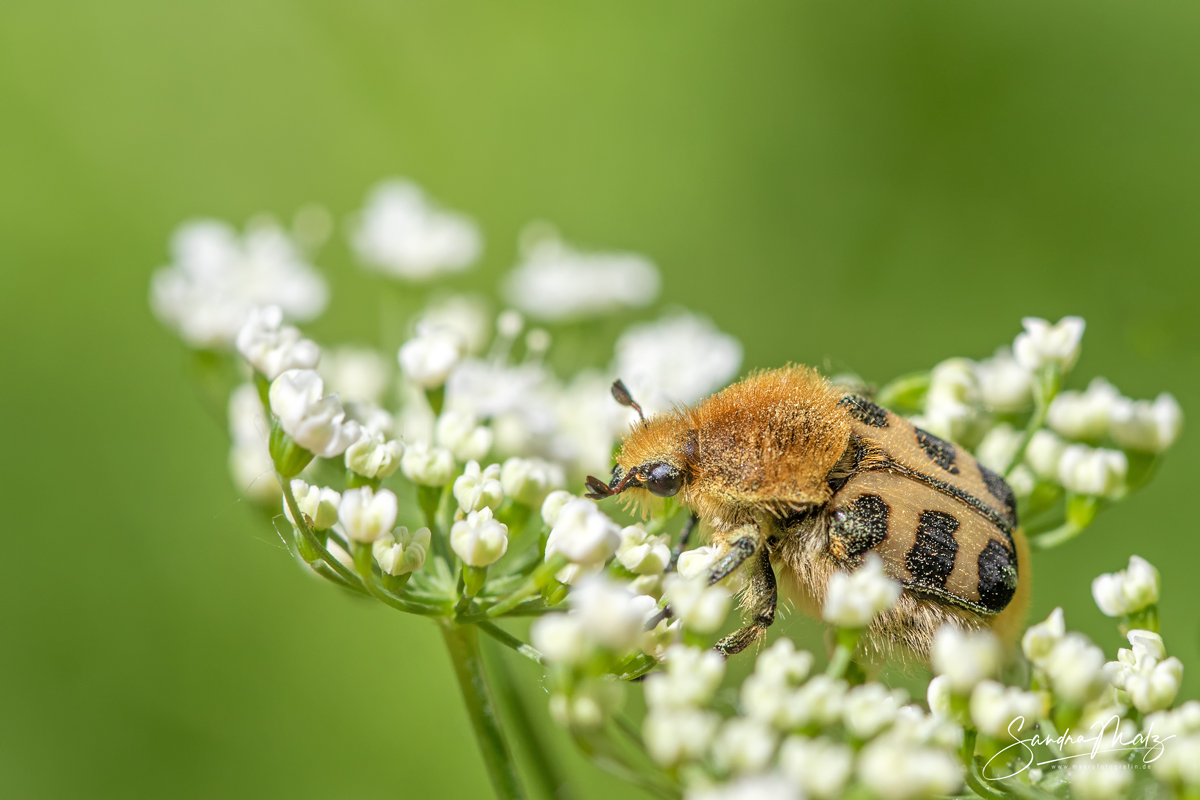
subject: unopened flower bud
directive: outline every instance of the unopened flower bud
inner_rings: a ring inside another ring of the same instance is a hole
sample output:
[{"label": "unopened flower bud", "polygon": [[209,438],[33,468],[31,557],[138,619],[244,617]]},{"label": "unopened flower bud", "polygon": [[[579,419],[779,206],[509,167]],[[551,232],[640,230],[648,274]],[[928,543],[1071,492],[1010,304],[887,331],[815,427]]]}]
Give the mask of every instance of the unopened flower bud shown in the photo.
[{"label": "unopened flower bud", "polygon": [[633,525],[622,529],[620,535],[620,543],[617,549],[617,559],[627,570],[640,575],[649,575],[662,573],[669,562],[671,553],[668,543],[669,539],[668,535],[650,536],[642,525]]},{"label": "unopened flower bud", "polygon": [[[300,512],[311,520],[312,528],[316,530],[326,530],[338,521],[338,510],[342,495],[328,487],[311,486],[302,480],[291,480],[291,488]],[[296,524],[285,498],[283,505],[284,513],[289,521]]]},{"label": "unopened flower bud", "polygon": [[1064,372],[1074,365],[1079,356],[1081,339],[1085,328],[1085,322],[1081,317],[1068,316],[1053,325],[1042,319],[1029,317],[1022,320],[1025,331],[1016,337],[1013,347],[1015,361],[1031,373],[1039,372],[1047,364],[1058,364]]},{"label": "unopened flower bud", "polygon": [[447,409],[439,416],[435,428],[435,437],[438,445],[451,451],[459,462],[483,460],[491,449],[494,436],[489,428],[477,424],[476,418],[471,415]]},{"label": "unopened flower bud", "polygon": [[709,585],[705,578],[687,579],[677,575],[668,575],[664,581],[664,593],[669,600],[676,618],[680,620],[685,628],[700,633],[706,634],[715,632],[723,622],[730,608],[731,596],[729,590],[720,585]]},{"label": "unopened flower bud", "polygon": [[1064,451],[1059,466],[1059,480],[1065,489],[1077,494],[1107,497],[1118,495],[1124,490],[1128,464],[1125,454],[1120,451],[1101,448],[1093,448],[1080,444],[1068,446]]},{"label": "unopened flower bud", "polygon": [[270,381],[289,369],[313,369],[320,358],[320,348],[312,341],[304,338],[297,328],[283,325],[283,312],[277,305],[252,309],[248,319],[237,335],[236,343],[238,351],[256,370]]},{"label": "unopened flower bud", "polygon": [[1026,631],[1022,640],[1022,649],[1027,658],[1034,664],[1039,664],[1047,658],[1055,645],[1065,634],[1065,622],[1062,608],[1055,608],[1046,620],[1030,627]]},{"label": "unopened flower bud", "polygon": [[417,327],[417,336],[400,347],[398,358],[401,368],[406,378],[423,388],[430,389],[443,385],[449,375],[462,359],[465,344],[456,333],[446,328],[419,323]]},{"label": "unopened flower bud", "polygon": [[964,631],[952,625],[944,625],[935,635],[931,652],[931,664],[935,674],[944,675],[949,679],[952,690],[962,696],[968,695],[977,683],[985,679],[995,677],[999,671],[1001,654],[999,642],[990,631]]},{"label": "unopened flower bud", "polygon": [[453,486],[453,494],[463,512],[467,513],[485,508],[497,509],[503,500],[503,490],[499,480],[500,466],[495,463],[482,470],[478,462],[470,461],[466,466],[463,474],[456,479]]},{"label": "unopened flower bud", "polygon": [[550,493],[542,503],[540,512],[545,525],[552,527],[556,524],[563,508],[577,497],[570,492],[563,490],[557,490]]},{"label": "unopened flower bud", "polygon": [[443,486],[450,482],[454,469],[455,463],[453,455],[444,448],[431,447],[425,442],[415,442],[406,448],[401,460],[401,468],[405,476],[416,484],[428,486]]},{"label": "unopened flower bud", "polygon": [[405,448],[403,442],[396,440],[385,440],[384,435],[378,431],[365,430],[358,440],[347,448],[345,455],[345,462],[348,469],[367,478],[380,479],[391,476],[399,468]]},{"label": "unopened flower bud", "polygon": [[324,395],[324,385],[320,377],[312,370],[292,369],[282,373],[272,382],[269,392],[270,406],[284,432],[298,445],[313,454],[327,458],[340,455],[361,436],[361,430],[358,424],[347,419],[336,395]]},{"label": "unopened flower bud", "polygon": [[345,490],[339,508],[339,519],[350,542],[373,543],[394,527],[398,509],[396,494],[386,489],[375,492],[368,486]]},{"label": "unopened flower bud", "polygon": [[602,564],[612,556],[620,542],[620,527],[602,512],[594,501],[584,498],[576,498],[562,508],[547,541],[545,555],[547,560],[560,553],[573,563],[584,565]]},{"label": "unopened flower bud", "polygon": [[410,532],[407,527],[402,526],[382,535],[372,546],[373,554],[381,569],[387,575],[399,576],[420,570],[424,564],[431,541],[431,532],[429,528],[422,527]]},{"label": "unopened flower bud", "polygon": [[970,714],[976,728],[981,732],[995,739],[1007,741],[1021,736],[1022,732],[1028,732],[1048,711],[1047,697],[1042,693],[1023,691],[1015,687],[1007,687],[993,680],[985,680],[977,684],[971,694],[970,705]]},{"label": "unopened flower bud", "polygon": [[502,464],[501,479],[505,494],[517,501],[533,507],[538,507],[550,491],[565,484],[565,475],[561,466],[541,459],[511,457]]},{"label": "unopened flower bud", "polygon": [[1162,393],[1153,401],[1135,401],[1122,397],[1112,409],[1112,436],[1119,446],[1125,449],[1161,453],[1170,448],[1178,438],[1182,428],[1183,418],[1182,411],[1176,399],[1170,393]]},{"label": "unopened flower bud", "polygon": [[850,573],[836,572],[829,579],[823,614],[824,620],[843,628],[865,628],[880,614],[892,607],[900,596],[902,589],[899,583],[885,575],[882,559],[873,553],[867,556],[861,567]]},{"label": "unopened flower bud", "polygon": [[539,650],[550,663],[569,665],[581,662],[590,653],[590,643],[578,616],[560,613],[546,614],[536,621],[531,628],[531,641],[534,647]]},{"label": "unopened flower bud", "polygon": [[469,567],[485,567],[495,562],[505,554],[508,546],[508,533],[507,526],[495,520],[491,509],[486,507],[478,511],[471,511],[465,519],[454,523],[451,530],[450,540],[451,548]]},{"label": "unopened flower bud", "polygon": [[1144,609],[1158,602],[1159,596],[1159,573],[1150,563],[1136,555],[1131,556],[1128,567],[1124,570],[1115,573],[1099,575],[1092,583],[1092,595],[1101,611],[1109,617],[1118,617],[1128,615]]}]

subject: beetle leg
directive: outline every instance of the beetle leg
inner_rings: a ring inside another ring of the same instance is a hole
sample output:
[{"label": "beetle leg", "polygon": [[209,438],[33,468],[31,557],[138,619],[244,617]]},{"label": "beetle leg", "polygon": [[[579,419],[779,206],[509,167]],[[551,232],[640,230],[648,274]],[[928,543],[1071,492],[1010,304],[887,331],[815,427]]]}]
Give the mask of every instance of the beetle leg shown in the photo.
[{"label": "beetle leg", "polygon": [[698,522],[698,516],[693,512],[682,526],[679,542],[672,549],[669,563],[665,570],[667,573],[674,572],[677,568],[678,560],[680,556],[687,548],[691,536]]},{"label": "beetle leg", "polygon": [[708,577],[708,582],[711,586],[725,579],[737,569],[759,549],[760,542],[757,536],[745,536],[732,542],[728,551],[712,565]]},{"label": "beetle leg", "polygon": [[749,624],[719,641],[713,648],[726,656],[737,654],[766,635],[767,630],[775,619],[778,600],[777,584],[767,548],[759,548],[758,560],[751,573],[746,595],[748,599],[747,609],[752,615]]}]

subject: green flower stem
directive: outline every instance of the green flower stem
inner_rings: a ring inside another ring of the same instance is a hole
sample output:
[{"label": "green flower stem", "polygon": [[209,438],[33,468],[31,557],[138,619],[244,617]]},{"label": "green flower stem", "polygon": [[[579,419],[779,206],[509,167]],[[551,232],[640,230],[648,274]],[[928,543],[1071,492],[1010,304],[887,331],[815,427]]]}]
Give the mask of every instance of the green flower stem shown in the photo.
[{"label": "green flower stem", "polygon": [[837,633],[837,642],[835,651],[826,670],[826,676],[840,678],[845,675],[851,663],[853,655],[864,629],[840,628]]},{"label": "green flower stem", "polygon": [[677,798],[682,795],[677,787],[647,777],[621,753],[605,732],[596,732],[585,737],[582,732],[572,729],[572,737],[580,751],[596,766],[626,782],[633,784],[662,798]]},{"label": "green flower stem", "polygon": [[[558,610],[546,606],[540,597],[527,600],[504,614],[505,617],[522,617],[539,616]],[[455,616],[455,621],[461,624],[478,624],[492,618],[489,613],[476,610],[470,613],[464,613]]]},{"label": "green flower stem", "polygon": [[1122,621],[1121,627],[1123,635],[1127,635],[1129,630],[1147,630],[1155,633],[1159,633],[1159,617],[1156,604],[1153,604],[1129,615]]},{"label": "green flower stem", "polygon": [[987,782],[993,784],[1002,791],[997,791],[985,783],[978,765],[973,762],[966,767],[965,773],[966,781],[971,790],[985,800],[1010,800],[1013,796],[1000,782]]},{"label": "green flower stem", "polygon": [[[530,711],[530,702],[538,702],[537,697],[526,698],[519,689],[508,663],[501,653],[496,653],[494,657],[487,659],[492,671],[493,681],[502,704],[509,713],[505,716],[512,724],[512,729],[518,752],[524,753],[532,764],[530,778],[541,796],[555,800],[569,800],[572,796],[568,782],[557,762],[549,738],[554,733],[541,732]],[[489,627],[500,630],[490,623],[485,623],[479,627],[487,633]]]},{"label": "green flower stem", "polygon": [[501,800],[525,797],[515,763],[486,681],[485,671],[476,626],[459,626],[448,620],[439,620],[443,635],[478,744],[494,790]]},{"label": "green flower stem", "polygon": [[314,572],[329,581],[343,588],[365,596],[369,596],[369,592],[360,584],[353,584],[345,580],[335,572],[329,568],[327,564],[320,560],[310,563],[310,565]]},{"label": "green flower stem", "polygon": [[555,574],[565,567],[568,562],[564,556],[554,556],[551,560],[544,563],[534,570],[533,574],[518,588],[487,609],[486,615],[491,618],[499,617],[513,610],[524,601],[537,593],[554,578]]},{"label": "green flower stem", "polygon": [[408,613],[424,616],[444,616],[448,609],[416,603],[395,596],[378,586],[374,579],[372,547],[369,543],[355,542],[352,545],[352,552],[356,569],[367,592],[373,597],[386,605]]},{"label": "green flower stem", "polygon": [[545,664],[544,657],[540,651],[507,632],[494,623],[486,620],[476,624],[482,631],[498,642],[541,665]]},{"label": "green flower stem", "polygon": [[965,767],[969,767],[973,761],[977,736],[977,731],[973,728],[968,727],[964,729],[964,738],[960,753],[960,757]]},{"label": "green flower stem", "polygon": [[1034,389],[1035,401],[1035,410],[1027,425],[1020,442],[1004,472],[1004,478],[1008,478],[1019,464],[1023,461],[1025,453],[1033,437],[1045,424],[1049,407],[1061,387],[1061,371],[1056,363],[1045,367],[1042,374],[1038,376]]},{"label": "green flower stem", "polygon": [[1072,520],[1068,520],[1058,527],[1047,532],[1030,538],[1030,545],[1033,550],[1046,550],[1062,545],[1079,535],[1085,529]]},{"label": "green flower stem", "polygon": [[426,526],[430,528],[432,536],[432,548],[435,555],[441,557],[447,565],[454,566],[454,556],[450,549],[448,539],[438,522],[437,515],[442,496],[442,487],[416,484],[418,504],[424,514]]},{"label": "green flower stem", "polygon": [[352,585],[361,585],[358,577],[327,551],[313,533],[299,508],[290,485],[290,481],[277,474],[282,490],[284,498],[290,512],[296,528],[309,548],[317,552],[325,563],[341,578]]}]

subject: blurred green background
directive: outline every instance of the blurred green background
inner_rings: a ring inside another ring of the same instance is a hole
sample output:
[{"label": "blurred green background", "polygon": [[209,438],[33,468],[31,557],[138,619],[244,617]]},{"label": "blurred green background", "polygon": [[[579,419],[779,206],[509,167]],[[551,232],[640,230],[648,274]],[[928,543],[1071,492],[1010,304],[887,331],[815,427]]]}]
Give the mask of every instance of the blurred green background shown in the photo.
[{"label": "blurred green background", "polygon": [[[1076,382],[1101,373],[1132,397],[1172,390],[1196,423],[1200,407],[1200,7],[1180,2],[839,3],[783,2],[294,2],[270,1],[0,3],[0,367],[4,431],[3,645],[0,649],[0,797],[484,797],[488,790],[439,640],[430,624],[353,601],[305,576],[227,479],[225,433],[206,416],[185,374],[182,348],[149,314],[146,283],[178,221],[201,214],[235,221],[322,201],[341,218],[379,177],[406,174],[482,223],[489,246],[477,277],[490,286],[515,260],[517,230],[532,218],[552,219],[574,242],[644,251],[663,268],[667,299],[706,313],[745,343],[747,368],[798,360],[881,380],[956,355],[983,357],[1017,333],[1021,315],[1083,314],[1089,322]],[[1090,601],[1090,579],[1140,553],[1158,566],[1164,579],[1163,634],[1189,667],[1184,694],[1200,696],[1200,546],[1195,503],[1200,440],[1192,423],[1149,490],[1104,516],[1085,538],[1035,560],[1034,619],[1063,604],[1069,621],[1114,653],[1119,637]],[[312,333],[342,339],[373,336],[375,285],[336,243],[320,259],[334,286],[334,304]],[[610,797],[619,786],[570,755],[579,795]],[[792,617],[780,629],[819,647],[816,624]],[[532,672],[516,664],[532,697],[539,691]]]}]

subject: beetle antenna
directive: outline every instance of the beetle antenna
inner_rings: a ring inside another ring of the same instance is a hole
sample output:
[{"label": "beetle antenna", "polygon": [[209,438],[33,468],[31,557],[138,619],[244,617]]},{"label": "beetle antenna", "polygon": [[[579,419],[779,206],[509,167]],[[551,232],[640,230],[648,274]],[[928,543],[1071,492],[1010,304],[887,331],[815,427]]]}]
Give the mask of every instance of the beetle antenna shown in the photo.
[{"label": "beetle antenna", "polygon": [[625,385],[622,380],[618,378],[612,385],[611,389],[612,395],[617,402],[623,406],[630,407],[634,409],[638,414],[643,426],[647,425],[642,408],[638,403],[634,401],[628,389]]}]

